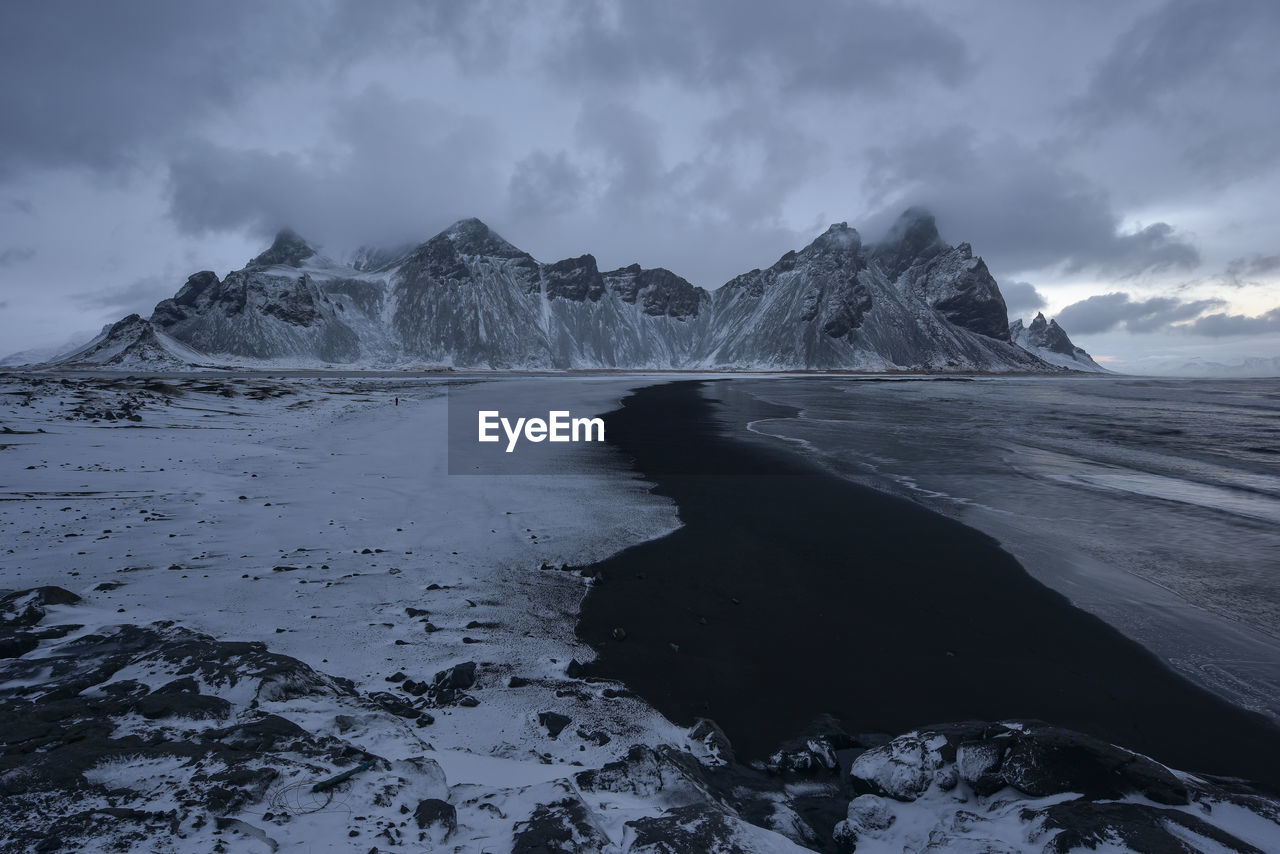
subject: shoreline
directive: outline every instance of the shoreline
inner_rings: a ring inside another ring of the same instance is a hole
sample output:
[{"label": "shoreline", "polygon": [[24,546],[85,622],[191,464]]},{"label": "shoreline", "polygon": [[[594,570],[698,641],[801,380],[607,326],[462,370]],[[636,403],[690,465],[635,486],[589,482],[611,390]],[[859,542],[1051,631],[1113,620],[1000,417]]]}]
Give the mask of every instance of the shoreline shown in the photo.
[{"label": "shoreline", "polygon": [[[792,451],[761,447],[722,435],[716,404],[703,395],[704,382],[675,382],[639,389],[606,417],[608,441],[632,459],[634,469],[655,485],[654,493],[675,500],[684,527],[664,537],[628,549],[589,568],[604,581],[593,585],[582,606],[577,634],[599,652],[587,673],[621,681],[678,725],[712,717],[747,758],[762,758],[823,713],[836,715],[848,731],[897,733],[940,721],[1036,719],[1085,732],[1187,770],[1280,785],[1280,773],[1262,757],[1280,745],[1280,727],[1185,680],[1144,648],[1034,579],[989,536],[914,504],[841,479]],[[761,403],[762,412],[783,410]]]}]

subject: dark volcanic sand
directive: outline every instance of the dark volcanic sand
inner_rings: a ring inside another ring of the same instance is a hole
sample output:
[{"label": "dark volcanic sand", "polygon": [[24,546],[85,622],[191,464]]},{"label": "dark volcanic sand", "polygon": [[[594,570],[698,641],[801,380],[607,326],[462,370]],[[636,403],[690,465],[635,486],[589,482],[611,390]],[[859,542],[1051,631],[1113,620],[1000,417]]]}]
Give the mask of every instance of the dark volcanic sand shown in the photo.
[{"label": "dark volcanic sand", "polygon": [[[1035,718],[1099,736],[1184,770],[1244,777],[1280,785],[1280,729],[1259,715],[1239,709],[1182,678],[1141,647],[1030,577],[994,539],[916,505],[843,480],[797,454],[726,436],[709,386],[704,397],[696,381],[641,388],[605,419],[607,440],[633,457],[635,468],[677,502],[683,527],[665,538],[633,547],[593,567],[605,577],[586,597],[577,633],[601,654],[586,672],[619,680],[681,725],[709,716],[725,729],[741,758],[762,758],[824,711],[836,715],[850,732],[897,732],[945,721]],[[623,642],[609,637],[616,626],[627,632]]]}]

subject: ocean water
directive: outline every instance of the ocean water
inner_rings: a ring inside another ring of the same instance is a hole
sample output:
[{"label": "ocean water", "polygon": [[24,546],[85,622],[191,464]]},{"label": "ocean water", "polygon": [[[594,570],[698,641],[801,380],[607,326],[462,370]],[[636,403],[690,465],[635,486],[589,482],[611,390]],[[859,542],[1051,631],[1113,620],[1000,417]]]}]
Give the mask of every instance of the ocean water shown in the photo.
[{"label": "ocean water", "polygon": [[[787,442],[846,478],[914,500],[996,537],[1033,576],[1140,642],[1184,674],[1240,704],[1280,719],[1280,380],[1193,380],[1116,377],[1022,378],[900,378],[790,377],[731,380],[707,385],[705,393],[726,403],[729,429],[756,441]],[[759,418],[752,414],[754,400],[797,409],[795,416]]]}]

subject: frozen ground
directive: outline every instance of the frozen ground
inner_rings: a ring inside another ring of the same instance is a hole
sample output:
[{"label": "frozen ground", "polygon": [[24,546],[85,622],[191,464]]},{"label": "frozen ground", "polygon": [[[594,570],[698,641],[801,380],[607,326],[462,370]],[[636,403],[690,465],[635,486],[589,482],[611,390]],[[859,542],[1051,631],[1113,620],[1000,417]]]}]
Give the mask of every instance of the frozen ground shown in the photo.
[{"label": "frozen ground", "polygon": [[1280,380],[1170,380],[1120,377],[935,379],[795,379],[782,383],[766,380],[717,386],[709,393],[729,399],[743,393],[799,409],[800,415],[753,422],[750,432],[788,440],[849,478],[914,499],[997,537],[1033,575],[1152,649],[1187,675],[1241,704],[1280,719],[1280,517]]},{"label": "frozen ground", "polygon": [[[580,469],[549,477],[448,477],[444,437],[446,410],[444,381],[380,379],[173,378],[155,382],[47,377],[4,382],[0,540],[4,543],[2,587],[15,590],[55,584],[84,597],[68,618],[83,626],[69,640],[118,624],[149,625],[161,619],[224,641],[260,641],[331,676],[350,679],[362,693],[394,690],[386,678],[399,672],[420,681],[457,664],[477,662],[476,705],[436,709],[430,729],[391,722],[346,740],[393,760],[423,753],[430,744],[450,783],[506,788],[568,777],[567,762],[600,766],[628,744],[678,742],[684,735],[632,698],[601,699],[602,686],[566,688],[565,668],[574,657],[591,657],[574,639],[573,626],[587,580],[539,566],[586,563],[674,527],[674,513],[601,451],[583,453]],[[580,380],[557,387],[555,401],[584,414],[608,411],[629,386],[626,380]],[[543,383],[526,379],[507,390],[513,407],[545,408]],[[553,740],[537,716],[546,711],[567,715],[574,724]],[[576,733],[610,732],[607,747]],[[513,675],[529,681],[526,687],[507,688]],[[323,707],[305,713],[332,718],[334,709]],[[332,850],[349,850],[345,831]],[[271,831],[282,844],[291,834]]]},{"label": "frozen ground", "polygon": [[[870,744],[828,733],[801,739],[755,771],[723,762],[730,752],[713,726],[684,732],[615,685],[574,678],[571,661],[591,657],[572,631],[587,578],[549,568],[590,562],[673,529],[679,521],[606,447],[581,446],[556,476],[447,476],[445,383],[464,397],[478,380],[502,384],[513,409],[563,406],[583,415],[605,412],[645,377],[176,376],[157,379],[10,374],[0,378],[0,572],[0,851],[785,851],[832,845],[833,825],[845,818],[844,839],[862,836],[858,851],[955,844],[1043,848],[1069,829],[1084,839],[1119,839],[1156,814],[1064,820],[1045,811],[1060,802],[1093,803],[1011,763],[982,766],[983,784],[949,772],[956,754],[894,747],[921,790],[881,810],[843,809],[852,789],[892,796],[868,760],[866,780],[837,773]],[[1191,778],[1173,804],[1260,847],[1277,838],[1274,806]],[[1089,762],[1115,762],[1091,745]],[[352,777],[313,792],[344,771]],[[1008,728],[986,733],[999,745]]]}]

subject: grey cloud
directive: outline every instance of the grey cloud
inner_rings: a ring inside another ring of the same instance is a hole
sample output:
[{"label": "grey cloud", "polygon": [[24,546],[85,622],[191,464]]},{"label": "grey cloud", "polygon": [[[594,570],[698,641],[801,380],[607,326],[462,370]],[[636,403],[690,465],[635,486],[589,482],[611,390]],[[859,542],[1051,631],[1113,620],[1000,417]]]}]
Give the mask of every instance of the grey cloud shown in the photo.
[{"label": "grey cloud", "polygon": [[581,170],[571,162],[566,152],[562,150],[552,155],[541,151],[535,152],[516,163],[508,190],[512,208],[515,213],[523,215],[554,215],[569,212],[579,201],[586,186],[586,179]]},{"label": "grey cloud", "polygon": [[[1109,253],[1103,253],[1097,264],[1101,269],[1123,275],[1149,271],[1159,272],[1174,269],[1190,270],[1199,266],[1201,261],[1198,249],[1176,236],[1174,228],[1166,223],[1157,222],[1131,234],[1116,235]],[[1090,263],[1085,259],[1075,258],[1069,265],[1069,269],[1081,269]]]},{"label": "grey cloud", "polygon": [[1214,3],[1201,0],[1171,0],[1143,17],[1117,39],[1109,56],[1100,66],[1077,109],[1104,121],[1156,112],[1174,106],[1165,101],[1176,101],[1178,92],[1188,85],[1204,82],[1207,76],[1232,81],[1236,86],[1274,83],[1280,80],[1280,65],[1275,62],[1274,39],[1280,28],[1280,6],[1269,0],[1234,0],[1230,3]]},{"label": "grey cloud", "polygon": [[998,285],[1004,298],[1010,318],[1026,316],[1032,312],[1041,310],[1047,306],[1047,299],[1030,283],[1022,281],[1008,281]]},{"label": "grey cloud", "polygon": [[9,207],[14,210],[29,216],[35,216],[35,207],[32,201],[26,198],[13,198],[9,200]]},{"label": "grey cloud", "polygon": [[659,142],[661,127],[653,118],[629,106],[612,102],[591,102],[583,107],[578,126],[580,141],[587,155],[595,155],[601,162],[594,175],[598,206],[619,215],[632,216],[660,211],[674,228],[697,218],[745,228],[778,217],[785,199],[824,166],[825,146],[796,129],[741,109],[707,119],[699,144],[687,158],[668,161]]},{"label": "grey cloud", "polygon": [[750,266],[771,263],[802,237],[780,223],[783,203],[822,166],[823,147],[804,134],[771,119],[733,110],[692,125],[685,142],[695,143],[678,153],[663,149],[663,125],[652,116],[630,104],[592,99],[582,106],[575,128],[575,148],[558,154],[536,153],[517,161],[509,189],[509,238],[543,258],[555,258],[590,251],[605,265],[618,266],[637,261],[648,266],[666,266],[698,284],[714,288]]},{"label": "grey cloud", "polygon": [[32,259],[36,254],[36,250],[31,247],[11,247],[0,251],[0,268],[7,267]]},{"label": "grey cloud", "polygon": [[1116,126],[1147,127],[1162,136],[1162,146],[1180,150],[1182,163],[1216,180],[1235,180],[1279,160],[1280,113],[1274,108],[1274,93],[1280,84],[1280,53],[1274,48],[1280,39],[1280,5],[1270,0],[1235,0],[1226,4],[1198,0],[1170,0],[1139,19],[1115,41],[1109,56],[1099,65],[1084,95],[1075,103],[1072,115],[1093,131]]},{"label": "grey cloud", "polygon": [[621,264],[636,260],[667,267],[713,287],[753,264],[771,261],[794,244],[795,232],[778,224],[783,203],[821,164],[822,147],[800,132],[763,119],[732,112],[704,121],[695,147],[683,157],[673,157],[661,146],[662,124],[636,107],[608,100],[584,103],[573,133],[574,147],[551,152],[537,150],[509,159],[496,125],[423,101],[404,101],[375,88],[337,105],[332,142],[307,154],[243,150],[193,140],[173,161],[169,175],[170,215],[188,234],[249,229],[262,236],[286,224],[318,243],[385,245],[423,239],[460,216],[478,215],[523,247],[553,257],[590,251]]},{"label": "grey cloud", "polygon": [[0,150],[0,179],[24,167],[117,170],[163,154],[166,146],[218,110],[233,107],[264,83],[327,74],[378,51],[414,45],[480,66],[482,57],[491,69],[502,54],[500,32],[513,25],[514,13],[494,14],[491,3],[433,3],[282,0],[268,4],[244,0],[190,4],[153,0],[134,0],[122,6],[88,0],[4,4],[0,17],[0,78],[11,82],[0,87],[0,115],[5,115],[5,144]]},{"label": "grey cloud", "polygon": [[333,144],[307,157],[297,154],[226,148],[199,141],[188,143],[171,164],[169,178],[170,214],[181,229],[190,234],[247,228],[264,235],[287,225],[316,241],[338,239],[354,243],[399,242],[423,238],[427,231],[469,214],[492,216],[502,193],[494,168],[494,129],[484,121],[461,115],[427,101],[397,99],[376,87],[341,103],[335,112]]},{"label": "grey cloud", "polygon": [[1195,268],[1200,262],[1198,250],[1161,221],[1133,233],[1124,234],[1106,193],[1050,153],[1006,137],[981,142],[971,128],[953,126],[894,147],[870,150],[867,186],[882,207],[871,219],[873,235],[908,205],[917,204],[934,211],[942,227],[955,233],[950,239],[968,241],[994,265],[1004,270],[1033,269],[1062,265],[1072,272],[1089,269],[1124,278],[1148,272]]},{"label": "grey cloud", "polygon": [[1232,315],[1217,313],[1200,318],[1183,328],[1190,333],[1211,337],[1245,336],[1280,332],[1280,306],[1258,316]]},{"label": "grey cloud", "polygon": [[1263,276],[1280,270],[1280,255],[1270,255],[1254,254],[1249,256],[1235,258],[1228,263],[1224,271],[1223,278],[1230,284],[1237,286],[1242,285],[1256,277]]},{"label": "grey cloud", "polygon": [[1093,296],[1064,308],[1058,315],[1057,320],[1073,334],[1095,334],[1109,331],[1119,327],[1135,333],[1148,333],[1166,330],[1173,324],[1194,318],[1211,309],[1223,306],[1224,302],[1219,299],[1209,299],[1186,301],[1170,297],[1155,297],[1137,301],[1127,293],[1117,292]]},{"label": "grey cloud", "polygon": [[169,277],[155,276],[140,279],[123,286],[102,288],[97,290],[79,293],[73,296],[77,303],[86,309],[105,310],[115,314],[127,315],[133,312],[148,316],[156,303],[173,295],[181,283]]},{"label": "grey cloud", "polygon": [[618,4],[595,2],[569,4],[565,32],[548,50],[550,66],[566,79],[631,83],[663,76],[691,87],[728,87],[751,89],[762,85],[775,86],[785,92],[847,93],[851,91],[882,91],[904,80],[926,78],[950,85],[965,76],[971,66],[965,45],[956,35],[917,9],[865,0],[816,0],[799,9],[771,2],[653,0]]}]

